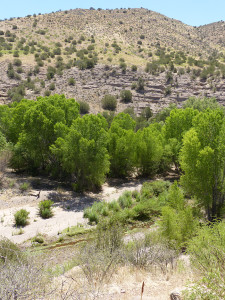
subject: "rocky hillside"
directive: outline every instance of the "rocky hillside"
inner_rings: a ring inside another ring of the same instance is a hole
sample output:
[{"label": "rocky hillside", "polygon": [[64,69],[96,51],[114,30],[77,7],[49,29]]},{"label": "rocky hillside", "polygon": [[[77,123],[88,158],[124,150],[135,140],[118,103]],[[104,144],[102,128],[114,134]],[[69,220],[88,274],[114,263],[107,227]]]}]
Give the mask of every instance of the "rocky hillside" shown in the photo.
[{"label": "rocky hillside", "polygon": [[[48,95],[52,93],[63,93],[67,96],[89,103],[91,112],[102,111],[101,100],[105,94],[115,95],[117,99],[117,111],[121,111],[128,107],[134,107],[136,113],[140,113],[144,107],[149,106],[155,111],[172,102],[180,104],[190,96],[203,96],[216,97],[222,104],[225,99],[225,88],[223,84],[225,75],[224,34],[224,22],[220,22],[198,27],[189,26],[155,12],[141,8],[142,9],[88,10],[78,9],[66,11],[60,11],[49,14],[28,16],[24,18],[14,18],[0,22],[0,103],[7,103],[25,98],[35,99],[39,95]],[[132,101],[128,103],[121,102],[120,93],[124,89],[132,91]],[[144,86],[139,89],[137,85],[139,80],[144,81]]]}]

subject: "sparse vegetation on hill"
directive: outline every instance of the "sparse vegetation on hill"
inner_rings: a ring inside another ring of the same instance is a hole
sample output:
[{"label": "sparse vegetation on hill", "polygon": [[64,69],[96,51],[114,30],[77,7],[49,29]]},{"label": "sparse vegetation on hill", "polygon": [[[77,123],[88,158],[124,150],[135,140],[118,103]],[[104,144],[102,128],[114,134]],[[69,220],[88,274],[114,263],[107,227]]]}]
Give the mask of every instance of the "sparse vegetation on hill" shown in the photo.
[{"label": "sparse vegetation on hill", "polygon": [[[191,90],[197,86],[198,96],[211,96],[215,95],[219,99],[224,100],[221,88],[221,81],[225,75],[224,56],[220,37],[223,24],[221,22],[195,28],[146,9],[86,10],[78,9],[64,12],[59,12],[43,15],[37,15],[24,18],[5,20],[0,22],[0,50],[1,56],[0,73],[4,74],[0,87],[4,91],[0,95],[0,100],[5,102],[18,101],[24,98],[35,99],[37,95],[44,96],[49,96],[53,91],[59,94],[65,93],[68,98],[74,97],[88,103],[90,107],[90,111],[96,113],[101,111],[101,100],[105,94],[119,95],[124,90],[134,89],[132,106],[139,115],[142,109],[150,105],[155,113],[161,106],[175,101],[181,103],[191,95]],[[115,108],[119,112],[123,111],[130,101],[123,101]],[[24,84],[29,78],[34,85],[32,87]],[[210,34],[212,28],[216,28],[218,34]],[[7,74],[4,64],[7,60],[8,67]],[[141,82],[139,78],[144,80],[145,90]],[[93,71],[97,66],[98,72]],[[132,82],[137,83],[132,87]],[[190,87],[188,93],[186,87]],[[205,82],[204,87],[201,82]]]}]

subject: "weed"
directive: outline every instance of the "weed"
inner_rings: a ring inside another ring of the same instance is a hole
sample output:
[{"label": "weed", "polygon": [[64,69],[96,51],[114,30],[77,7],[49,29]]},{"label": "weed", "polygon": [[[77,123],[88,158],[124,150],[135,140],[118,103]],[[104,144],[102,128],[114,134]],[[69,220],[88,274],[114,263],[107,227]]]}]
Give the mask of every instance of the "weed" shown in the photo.
[{"label": "weed", "polygon": [[52,207],[51,207],[53,203],[51,200],[44,200],[39,203],[39,213],[41,217],[45,219],[49,218],[53,216]]},{"label": "weed", "polygon": [[24,209],[22,209],[18,211],[14,214],[15,222],[16,226],[23,226],[27,225],[28,220],[29,212]]}]

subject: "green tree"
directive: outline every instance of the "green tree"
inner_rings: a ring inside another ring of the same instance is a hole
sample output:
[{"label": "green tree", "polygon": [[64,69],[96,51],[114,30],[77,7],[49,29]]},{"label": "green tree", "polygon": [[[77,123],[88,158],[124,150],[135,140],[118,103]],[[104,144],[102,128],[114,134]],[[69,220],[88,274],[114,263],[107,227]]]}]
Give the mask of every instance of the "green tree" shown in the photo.
[{"label": "green tree", "polygon": [[148,127],[138,131],[136,134],[135,142],[136,148],[135,146],[136,165],[141,175],[147,176],[155,174],[158,170],[163,153],[163,138],[161,132],[161,127],[157,124],[153,124]]},{"label": "green tree", "polygon": [[171,160],[177,169],[179,169],[179,160],[178,158],[180,150],[182,146],[183,138],[184,134],[192,127],[192,121],[194,117],[198,114],[198,111],[191,108],[181,109],[176,109],[178,108],[171,110],[170,115],[166,120],[164,130],[165,134],[165,138],[167,141],[167,151],[171,153]]},{"label": "green tree", "polygon": [[225,126],[224,115],[221,110],[207,110],[202,112],[193,119],[193,128],[188,131],[185,135],[182,149],[180,155],[180,161],[181,167],[184,173],[181,178],[181,181],[186,190],[192,195],[196,197],[201,205],[205,208],[210,221],[221,216],[221,210],[224,204],[225,192],[224,188],[225,184],[224,177],[225,179]]},{"label": "green tree", "polygon": [[99,188],[104,181],[106,175],[109,171],[109,157],[107,149],[108,136],[107,129],[107,123],[104,117],[100,115],[85,115],[85,116],[77,118],[73,123],[68,133],[64,138],[60,137],[51,148],[51,150],[60,160],[64,169],[76,178],[74,186],[76,190]]},{"label": "green tree", "polygon": [[209,108],[210,109],[217,109],[221,108],[220,104],[217,102],[216,98],[211,98],[203,97],[205,98],[190,97],[189,99],[184,102],[183,108],[191,108],[196,109],[200,111],[202,111]]},{"label": "green tree", "polygon": [[[17,169],[29,169],[33,171],[40,170],[54,169],[57,165],[57,163],[49,148],[56,140],[59,134],[62,134],[63,130],[61,129],[71,126],[73,120],[77,118],[79,114],[79,104],[73,99],[66,99],[64,95],[56,95],[48,97],[38,97],[36,102],[32,105],[23,106],[23,101],[21,104],[24,110],[23,123],[18,140],[14,148],[12,160],[12,166]],[[20,103],[16,108],[20,109]]]},{"label": "green tree", "polygon": [[111,168],[110,166],[111,175],[114,176],[125,177],[129,175],[133,172],[134,168],[135,150],[134,144],[135,138],[134,127],[135,129],[135,122],[129,115],[124,113],[120,113],[114,118],[109,131],[109,142],[108,149],[109,149]]},{"label": "green tree", "polygon": [[185,202],[184,196],[182,192],[178,186],[176,180],[173,185],[170,186],[168,194],[168,205],[162,208],[162,215],[160,223],[161,232],[169,241],[170,245],[175,248],[179,248],[186,247],[186,246],[191,237],[192,238],[195,233],[198,220],[194,219],[193,212],[192,208]]}]

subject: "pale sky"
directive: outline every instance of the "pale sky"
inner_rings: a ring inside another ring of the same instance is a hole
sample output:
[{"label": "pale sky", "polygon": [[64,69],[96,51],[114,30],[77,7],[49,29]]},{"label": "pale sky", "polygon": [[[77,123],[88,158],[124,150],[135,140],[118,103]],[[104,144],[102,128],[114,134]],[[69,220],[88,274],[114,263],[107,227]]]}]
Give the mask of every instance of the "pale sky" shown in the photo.
[{"label": "pale sky", "polygon": [[0,14],[0,19],[3,19],[13,17],[23,17],[27,15],[31,15],[41,13],[48,13],[59,10],[59,9],[64,10],[79,8],[90,8],[90,7],[106,9],[107,8],[136,8],[143,7],[163,14],[171,18],[177,19],[189,25],[197,26],[219,21],[221,20],[225,20],[225,0],[216,0],[212,1],[206,0],[149,0],[151,1],[116,0],[106,3],[108,2],[100,0],[98,1],[91,1],[85,0],[81,1],[67,0],[62,1],[56,0],[10,0],[6,1],[0,0],[1,5]]}]

